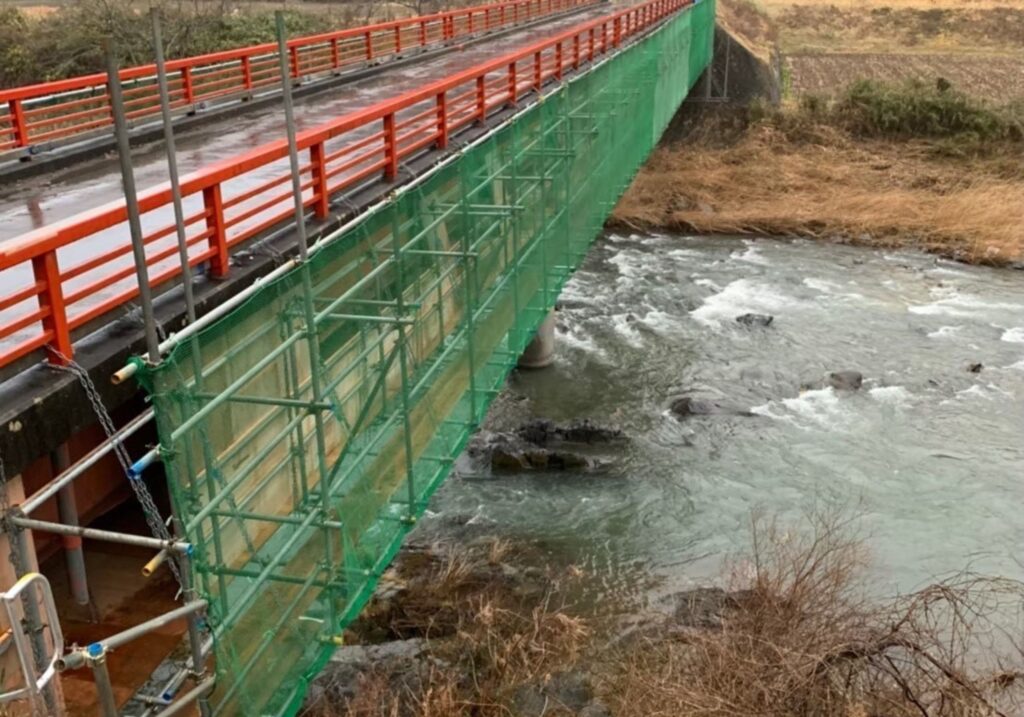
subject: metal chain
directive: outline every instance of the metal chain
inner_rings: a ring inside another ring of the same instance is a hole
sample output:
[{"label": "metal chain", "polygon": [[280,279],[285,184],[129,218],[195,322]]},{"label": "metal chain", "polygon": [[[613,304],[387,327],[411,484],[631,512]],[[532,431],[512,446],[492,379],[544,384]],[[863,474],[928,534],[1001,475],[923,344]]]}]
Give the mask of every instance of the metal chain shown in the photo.
[{"label": "metal chain", "polygon": [[[83,389],[107,437],[111,441],[114,452],[142,509],[147,523],[153,535],[161,540],[171,542],[173,538],[164,522],[148,488],[140,476],[132,478],[131,469],[132,462],[126,448],[120,441],[113,440],[116,430],[112,419],[105,407],[100,395],[86,369],[69,358],[58,350],[48,346],[48,350],[61,359],[65,365],[52,365],[53,368],[71,373],[76,377]],[[176,561],[170,559],[168,566],[181,586],[181,578]]]}]

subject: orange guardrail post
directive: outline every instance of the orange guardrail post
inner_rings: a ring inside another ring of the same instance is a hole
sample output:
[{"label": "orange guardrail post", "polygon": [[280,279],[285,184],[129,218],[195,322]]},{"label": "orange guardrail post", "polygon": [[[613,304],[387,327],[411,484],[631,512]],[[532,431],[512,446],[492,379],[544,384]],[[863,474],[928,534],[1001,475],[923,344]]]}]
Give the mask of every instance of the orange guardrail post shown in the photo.
[{"label": "orange guardrail post", "polygon": [[542,53],[538,50],[534,55],[534,89],[539,92],[541,90],[543,77],[542,76]]},{"label": "orange guardrail post", "polygon": [[508,70],[508,89],[509,97],[508,106],[514,106],[517,104],[518,94],[517,63],[514,61],[509,63]]},{"label": "orange guardrail post", "polygon": [[242,57],[240,62],[244,88],[248,91],[252,91],[253,87],[253,83],[251,59],[249,56]]},{"label": "orange guardrail post", "polygon": [[400,26],[396,26],[394,30],[394,36],[395,53],[400,54],[402,49],[402,45],[401,30]]},{"label": "orange guardrail post", "polygon": [[210,276],[219,278],[227,275],[229,268],[229,261],[221,185],[218,183],[203,189],[203,197],[206,214],[206,223],[210,235],[208,239],[209,245],[214,252],[210,259],[209,270]]},{"label": "orange guardrail post", "polygon": [[615,17],[613,25],[613,47],[619,47],[621,41],[622,31],[622,17]]},{"label": "orange guardrail post", "polygon": [[194,104],[194,91],[191,67],[186,66],[181,68],[181,82],[183,99],[186,104]]},{"label": "orange guardrail post", "polygon": [[446,92],[442,91],[436,95],[437,119],[437,140],[436,145],[438,149],[445,149],[448,145],[447,109]]},{"label": "orange guardrail post", "polygon": [[[49,345],[65,357],[71,358],[73,351],[56,252],[52,250],[32,258],[32,265],[35,281],[45,286],[38,296],[40,308],[47,312],[42,319],[44,330],[50,337]],[[65,363],[58,355],[50,353],[47,358],[49,362],[60,365]]]},{"label": "orange guardrail post", "polygon": [[331,39],[330,44],[331,64],[333,69],[337,69],[340,65],[340,56],[338,40],[336,37]]},{"label": "orange guardrail post", "polygon": [[23,147],[28,146],[29,142],[28,135],[28,129],[21,99],[14,99],[9,102],[10,119],[13,131],[14,147]]},{"label": "orange guardrail post", "polygon": [[561,42],[557,42],[555,49],[555,75],[556,79],[562,79],[563,71],[563,47]]},{"label": "orange guardrail post", "polygon": [[319,219],[326,219],[329,213],[329,193],[324,143],[321,142],[310,146],[310,153],[313,182],[314,206],[315,216]]},{"label": "orange guardrail post", "polygon": [[485,75],[480,75],[476,80],[476,112],[478,121],[482,123],[486,118],[486,111],[487,107],[486,100],[486,84]]},{"label": "orange guardrail post", "polygon": [[385,165],[384,170],[384,176],[386,180],[393,180],[397,177],[398,169],[398,152],[395,122],[395,115],[393,112],[383,116]]}]

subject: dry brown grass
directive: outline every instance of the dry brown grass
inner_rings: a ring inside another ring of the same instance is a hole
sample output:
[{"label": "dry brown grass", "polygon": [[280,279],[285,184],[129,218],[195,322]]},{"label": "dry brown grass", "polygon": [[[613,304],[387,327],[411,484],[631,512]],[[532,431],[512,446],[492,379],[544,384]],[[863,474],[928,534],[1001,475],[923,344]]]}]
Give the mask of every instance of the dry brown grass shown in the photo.
[{"label": "dry brown grass", "polygon": [[994,629],[994,619],[1005,609],[1019,606],[1021,593],[1019,584],[966,577],[932,587],[881,608],[861,594],[862,549],[840,520],[814,519],[813,530],[795,536],[769,525],[755,525],[753,554],[717,629],[683,629],[637,640],[613,656],[602,690],[616,715],[719,717],[871,717],[973,717],[1020,714],[1022,672],[998,665],[993,648],[1004,637],[1017,666],[1021,655],[1007,635]]},{"label": "dry brown grass", "polygon": [[307,706],[304,717],[399,717],[494,717],[510,715],[515,687],[525,684],[542,684],[552,675],[571,668],[579,660],[593,633],[589,623],[566,608],[563,588],[577,579],[571,572],[542,566],[542,556],[528,547],[495,538],[466,546],[438,545],[406,552],[399,558],[396,578],[407,586],[396,598],[373,601],[352,631],[351,642],[414,637],[429,637],[429,658],[416,670],[397,676],[378,669],[362,675],[353,699],[336,699],[337,687],[327,684],[320,700]]},{"label": "dry brown grass", "polygon": [[724,142],[721,123],[713,122],[685,140],[658,148],[612,214],[611,225],[645,230],[662,229],[701,233],[748,234],[815,237],[881,246],[910,246],[971,262],[999,264],[1024,260],[1024,151],[1018,141],[990,147],[985,155],[948,156],[957,146],[940,141],[866,140],[826,125],[803,125],[795,132],[784,119],[758,122]]},{"label": "dry brown grass", "polygon": [[[426,564],[421,553],[398,568],[410,581],[403,601],[440,601],[454,608],[446,636],[432,639],[415,675],[404,670],[399,680],[385,668],[360,675],[354,694],[319,681],[322,698],[307,707],[304,717],[510,717],[518,713],[514,696],[519,686],[545,684],[555,675],[571,668],[588,673],[600,699],[616,717],[1008,717],[1020,713],[1024,663],[1015,636],[1004,631],[1005,618],[1019,610],[1024,596],[1021,584],[964,575],[890,602],[873,601],[865,594],[865,550],[849,519],[822,513],[797,530],[779,528],[774,522],[754,519],[750,556],[735,562],[715,620],[694,621],[685,612],[652,623],[629,639],[614,639],[571,613],[559,602],[561,577],[548,574],[543,590],[520,589],[507,580],[509,560],[523,568],[540,556],[503,542],[471,547],[457,559],[434,552]],[[545,708],[545,717],[570,717],[577,714],[556,703]],[[388,622],[380,613],[371,620]]]}]

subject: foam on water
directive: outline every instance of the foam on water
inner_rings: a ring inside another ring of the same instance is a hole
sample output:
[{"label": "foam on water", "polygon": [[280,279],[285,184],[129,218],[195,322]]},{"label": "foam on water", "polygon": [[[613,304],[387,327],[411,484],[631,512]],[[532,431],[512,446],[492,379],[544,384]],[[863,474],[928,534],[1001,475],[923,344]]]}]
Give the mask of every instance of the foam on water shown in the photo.
[{"label": "foam on water", "polygon": [[1012,327],[1014,328],[1005,329],[1000,337],[1001,341],[1011,343],[1024,343],[1024,327]]},{"label": "foam on water", "polygon": [[643,339],[640,333],[637,329],[637,320],[635,316],[627,313],[610,315],[610,324],[616,333],[624,339],[632,346],[636,348],[642,348],[644,344]]},{"label": "foam on water", "polygon": [[927,334],[928,338],[945,338],[952,337],[960,331],[963,327],[960,325],[944,325],[938,329]]},{"label": "foam on water", "polygon": [[813,278],[804,278],[802,283],[806,286],[814,290],[824,293],[829,294],[833,293],[841,287],[833,282],[821,279]]},{"label": "foam on water", "polygon": [[700,323],[710,326],[720,326],[723,320],[730,321],[740,315],[748,313],[776,313],[795,304],[796,300],[783,294],[771,285],[750,279],[744,278],[733,281],[721,291],[706,298],[701,306],[690,312],[692,317]]},{"label": "foam on water", "polygon": [[909,402],[911,395],[905,387],[897,385],[895,386],[883,386],[871,388],[868,393],[877,400],[883,403],[897,405],[904,405]]},{"label": "foam on water", "polygon": [[742,252],[736,251],[730,254],[731,259],[764,266],[772,264],[759,250],[752,242],[744,242],[747,246],[746,250]]},{"label": "foam on water", "polygon": [[945,315],[957,317],[975,317],[988,313],[1006,311],[1015,311],[1024,310],[1024,304],[988,301],[969,294],[958,294],[956,290],[945,287],[941,287],[932,290],[933,295],[944,295],[946,296],[928,304],[909,305],[907,310],[911,313],[921,315]]}]

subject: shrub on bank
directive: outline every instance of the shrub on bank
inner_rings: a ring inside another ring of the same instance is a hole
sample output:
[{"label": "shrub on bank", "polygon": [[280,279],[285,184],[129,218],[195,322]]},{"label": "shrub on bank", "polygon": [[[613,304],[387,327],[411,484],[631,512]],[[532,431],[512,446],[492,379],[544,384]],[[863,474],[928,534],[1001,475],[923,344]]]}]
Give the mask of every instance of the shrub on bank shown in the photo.
[{"label": "shrub on bank", "polygon": [[836,118],[853,132],[864,135],[881,136],[943,138],[963,136],[982,140],[1019,139],[1024,135],[1024,116],[1019,107],[996,108],[953,87],[940,77],[934,84],[915,80],[900,84],[890,84],[869,80],[860,80],[849,86],[833,108]]}]

